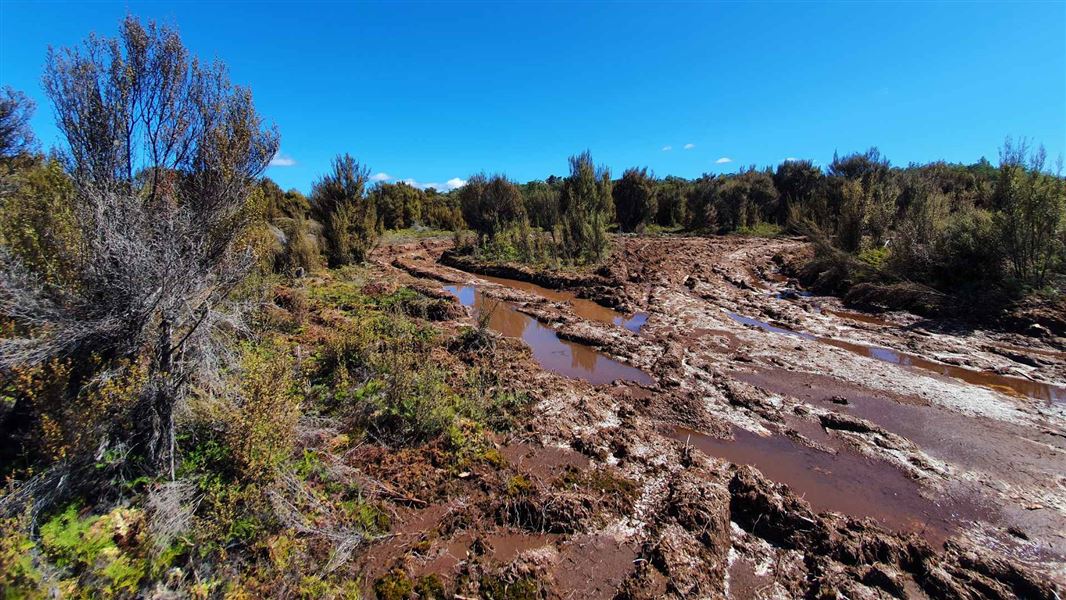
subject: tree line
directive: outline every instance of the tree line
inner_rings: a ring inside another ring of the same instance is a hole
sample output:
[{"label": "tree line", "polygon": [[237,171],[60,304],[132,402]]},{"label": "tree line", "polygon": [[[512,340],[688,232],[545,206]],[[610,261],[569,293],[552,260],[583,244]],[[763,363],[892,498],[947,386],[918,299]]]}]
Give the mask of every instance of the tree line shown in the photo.
[{"label": "tree line", "polygon": [[[520,184],[501,174],[474,173],[464,187],[444,193],[394,183],[367,187],[368,170],[346,155],[337,158],[332,171],[317,182],[300,215],[288,215],[325,229],[321,235],[330,266],[361,260],[382,230],[421,227],[474,232],[461,244],[487,258],[532,262],[584,264],[600,261],[610,250],[608,233],[674,232],[684,234],[804,234],[823,241],[832,249],[854,256],[878,271],[947,290],[984,287],[1042,288],[1066,268],[1066,185],[1059,166],[1052,171],[1043,148],[1007,138],[996,166],[984,158],[970,165],[936,162],[895,167],[876,149],[835,156],[824,169],[807,160],[790,160],[768,168],[747,167],[734,174],[705,174],[692,180],[674,176],[657,178],[645,167],[628,168],[615,180],[606,167],[596,165],[588,151],[569,158],[569,174]],[[338,209],[346,202],[362,207],[357,218]],[[284,204],[286,196],[273,186],[269,204]],[[352,251],[338,250],[344,238],[352,238]]]}]

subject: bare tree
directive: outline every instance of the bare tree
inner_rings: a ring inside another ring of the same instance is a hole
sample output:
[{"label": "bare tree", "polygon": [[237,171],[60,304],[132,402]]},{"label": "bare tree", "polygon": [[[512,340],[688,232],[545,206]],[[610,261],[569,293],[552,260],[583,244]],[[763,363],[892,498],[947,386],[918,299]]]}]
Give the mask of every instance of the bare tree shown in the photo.
[{"label": "bare tree", "polygon": [[[174,413],[191,383],[209,384],[221,358],[220,334],[238,324],[228,298],[254,262],[249,249],[239,241],[252,216],[246,201],[252,186],[278,148],[277,131],[263,128],[248,90],[231,85],[221,64],[204,70],[188,54],[174,30],[126,18],[118,39],[89,38],[81,48],[51,51],[44,81],[68,144],[66,162],[74,180],[74,213],[81,241],[74,261],[72,283],[63,287],[49,286],[6,251],[0,249],[0,314],[16,324],[16,336],[0,340],[0,370],[5,372],[58,358],[89,363],[90,354],[101,358],[85,384],[110,376],[123,359],[149,356],[149,376],[132,409],[130,431],[104,421],[94,433],[100,448],[121,447],[149,472],[174,471]],[[21,494],[6,497],[3,508],[10,510]]]}]

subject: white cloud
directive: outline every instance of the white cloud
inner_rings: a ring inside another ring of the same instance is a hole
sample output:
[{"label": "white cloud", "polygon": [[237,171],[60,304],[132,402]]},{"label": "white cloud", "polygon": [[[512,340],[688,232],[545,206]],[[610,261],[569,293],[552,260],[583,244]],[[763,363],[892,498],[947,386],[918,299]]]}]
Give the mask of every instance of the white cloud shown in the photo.
[{"label": "white cloud", "polygon": [[725,164],[733,162],[733,159],[729,157],[724,157],[724,156],[719,158],[714,162],[717,164]]},{"label": "white cloud", "polygon": [[390,175],[384,172],[380,172],[371,176],[369,180],[376,182],[383,182],[393,179]]},{"label": "white cloud", "polygon": [[290,167],[295,165],[296,163],[295,159],[287,155],[284,155],[279,152],[270,160],[269,166],[274,167]]},{"label": "white cloud", "polygon": [[688,150],[695,148],[695,144],[691,143],[686,143],[683,147],[683,149]]},{"label": "white cloud", "polygon": [[415,179],[409,178],[400,181],[415,188],[426,190],[432,188],[442,191],[448,191],[460,188],[466,185],[467,181],[461,178],[455,177],[443,183],[435,182],[419,182]]},{"label": "white cloud", "polygon": [[800,161],[801,159],[793,157],[786,157],[783,162],[793,162]]},{"label": "white cloud", "polygon": [[673,149],[671,145],[667,145],[663,147],[662,146],[662,151],[665,152],[671,151]]}]

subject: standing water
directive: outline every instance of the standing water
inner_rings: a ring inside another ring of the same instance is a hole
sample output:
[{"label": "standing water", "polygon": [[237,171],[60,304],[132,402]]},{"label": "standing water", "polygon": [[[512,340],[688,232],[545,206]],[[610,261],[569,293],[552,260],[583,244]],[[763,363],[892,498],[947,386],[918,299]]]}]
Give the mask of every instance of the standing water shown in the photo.
[{"label": "standing water", "polygon": [[482,279],[502,286],[532,293],[556,302],[568,303],[576,315],[588,320],[617,325],[633,332],[638,332],[648,319],[647,313],[639,312],[629,316],[585,298],[579,298],[576,294],[567,291],[551,289],[529,282],[484,275],[477,275]]},{"label": "standing water", "polygon": [[520,338],[530,347],[537,362],[543,369],[569,377],[582,379],[596,385],[608,383],[617,380],[625,380],[647,385],[653,384],[652,378],[641,370],[612,359],[585,345],[560,339],[555,331],[504,302],[488,298],[473,286],[462,286],[448,285],[443,289],[452,294],[465,306],[472,306],[478,315],[489,314],[488,327],[507,337]]},{"label": "standing water", "polygon": [[986,517],[986,511],[973,503],[943,495],[936,501],[921,496],[919,485],[890,464],[870,459],[846,450],[832,453],[807,447],[781,435],[761,436],[742,429],[734,429],[732,440],[715,438],[680,426],[673,433],[673,438],[695,447],[706,454],[722,458],[732,463],[752,465],[773,481],[787,484],[810,504],[816,512],[833,511],[856,517],[869,517],[896,531],[922,533],[933,545],[939,545],[955,530],[960,521]]},{"label": "standing water", "polygon": [[1066,388],[1037,381],[975,370],[937,362],[887,348],[859,344],[831,338],[824,338],[775,326],[759,320],[729,312],[728,316],[735,321],[742,324],[756,327],[768,332],[788,335],[823,343],[847,350],[856,354],[905,367],[917,368],[1018,397],[1027,397],[1054,403],[1066,402]]}]

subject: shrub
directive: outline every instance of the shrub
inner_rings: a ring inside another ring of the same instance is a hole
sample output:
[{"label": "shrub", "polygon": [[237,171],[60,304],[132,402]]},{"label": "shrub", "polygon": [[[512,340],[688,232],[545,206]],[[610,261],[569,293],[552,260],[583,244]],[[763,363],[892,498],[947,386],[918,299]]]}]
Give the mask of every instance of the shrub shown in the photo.
[{"label": "shrub", "polygon": [[310,273],[318,270],[321,266],[321,253],[317,243],[310,231],[310,222],[301,218],[285,220],[282,225],[282,231],[285,237],[284,249],[275,258],[275,271],[289,275],[299,272]]},{"label": "shrub", "polygon": [[65,174],[58,159],[35,160],[28,166],[19,170],[14,178],[13,193],[4,199],[0,209],[0,243],[22,263],[50,283],[63,284],[71,280],[80,251],[81,238],[73,210],[73,187],[71,179]]},{"label": "shrub", "polygon": [[622,177],[613,187],[612,193],[618,222],[621,230],[626,232],[643,231],[644,227],[655,217],[657,210],[655,191],[656,187],[654,177],[648,177],[647,168],[630,168],[625,171]]},{"label": "shrub", "polygon": [[1066,248],[1063,244],[1066,227],[1066,182],[1059,176],[1052,176],[1044,172],[1045,154],[1043,147],[1031,153],[1025,140],[1016,146],[1008,138],[1002,151],[999,175],[995,189],[995,201],[999,210],[996,220],[1013,275],[1022,282],[1042,286],[1051,270],[1066,257]]},{"label": "shrub", "polygon": [[329,266],[334,267],[363,262],[375,244],[381,232],[377,212],[372,202],[365,196],[365,186],[370,174],[369,169],[359,163],[349,154],[339,155],[333,160],[331,171],[314,183],[311,196],[312,215],[322,224]]},{"label": "shrub", "polygon": [[509,229],[526,218],[521,192],[516,185],[504,176],[499,174],[490,176],[481,173],[470,177],[465,185],[458,192],[461,209],[464,220],[478,235],[482,242],[495,237],[498,232]]},{"label": "shrub", "polygon": [[[242,238],[254,217],[248,202],[251,189],[277,149],[277,131],[263,128],[248,91],[231,85],[221,64],[201,65],[191,59],[174,30],[126,17],[117,40],[90,36],[80,48],[49,51],[44,82],[66,144],[63,150],[73,183],[72,208],[80,253],[62,285],[45,286],[41,265],[27,265],[6,249],[0,252],[0,315],[15,322],[14,334],[0,341],[0,369],[31,368],[58,358],[72,358],[76,369],[71,385],[106,384],[120,365],[147,364],[147,379],[126,417],[84,434],[96,437],[94,446],[128,458],[130,465],[152,474],[174,465],[174,413],[189,387],[210,380],[209,371],[220,364],[217,352],[222,323],[232,323],[227,294],[244,279],[254,263]],[[36,510],[60,500],[70,487],[52,485],[52,480],[89,480],[99,475],[92,452],[70,456],[0,501],[2,512],[19,512],[31,496]]]},{"label": "shrub", "polygon": [[556,188],[542,181],[533,181],[522,186],[526,212],[532,225],[553,234],[558,226],[560,220],[559,193]]},{"label": "shrub", "polygon": [[571,174],[563,181],[560,196],[562,239],[562,252],[565,257],[576,262],[593,262],[601,259],[608,247],[607,229],[613,218],[614,205],[611,190],[610,172],[604,167],[595,167],[590,152],[586,152],[569,158]]},{"label": "shrub", "polygon": [[668,176],[658,181],[655,194],[657,201],[657,211],[655,219],[657,224],[664,227],[671,227],[685,224],[687,216],[687,200],[691,186],[690,182],[682,178],[674,176]]},{"label": "shrub", "polygon": [[948,286],[981,287],[1000,283],[1003,275],[1004,256],[994,216],[990,212],[979,209],[970,209],[951,215],[936,241],[936,261],[933,275],[936,281]]},{"label": "shrub", "polygon": [[408,228],[423,221],[423,210],[427,202],[427,196],[425,192],[404,182],[391,183],[379,183],[370,193],[371,200],[377,211],[384,229],[392,230]]},{"label": "shrub", "polygon": [[35,108],[35,103],[23,93],[14,89],[9,86],[5,86],[0,97],[0,159],[10,159],[31,151],[35,145],[35,139],[29,123]]},{"label": "shrub", "polygon": [[244,344],[241,362],[233,387],[239,391],[223,422],[226,428],[225,441],[242,476],[249,480],[259,480],[269,477],[277,467],[291,455],[295,438],[295,426],[300,414],[300,400],[295,387],[293,362],[289,348],[277,342],[269,341],[258,345]]},{"label": "shrub", "polygon": [[734,231],[744,227],[753,227],[765,217],[769,218],[776,214],[778,195],[769,172],[757,170],[753,167],[735,175],[720,177],[716,189],[716,220],[720,230]]}]

